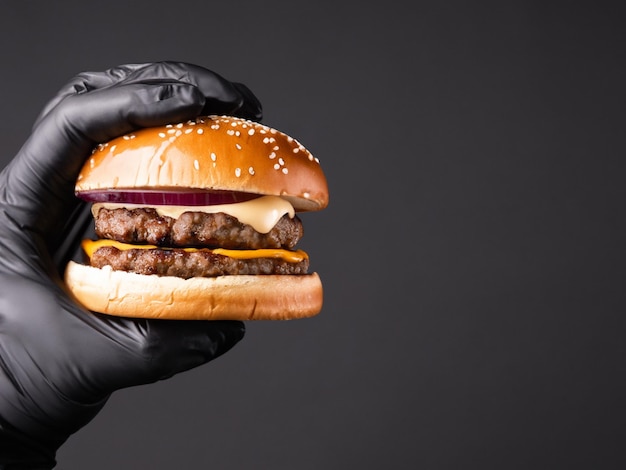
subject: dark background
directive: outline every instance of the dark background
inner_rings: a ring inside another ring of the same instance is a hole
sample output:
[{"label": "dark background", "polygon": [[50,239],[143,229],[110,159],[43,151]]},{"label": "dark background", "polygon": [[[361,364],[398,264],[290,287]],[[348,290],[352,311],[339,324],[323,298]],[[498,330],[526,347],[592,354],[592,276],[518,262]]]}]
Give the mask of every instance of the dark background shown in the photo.
[{"label": "dark background", "polygon": [[3,165],[18,151],[40,109],[65,81],[82,70],[101,70],[123,63],[171,59],[198,63],[249,86],[264,103],[265,123],[294,135],[319,158],[330,182],[331,204],[327,211],[304,215],[306,248],[326,287],[323,313],[312,319],[278,323],[249,323],[245,340],[219,360],[165,382],[117,392],[95,420],[69,440],[58,454],[59,469],[209,468],[214,469],[475,469],[626,468],[626,451],[625,188],[626,17],[618,3],[517,1],[513,2],[222,2],[200,1],[66,2],[9,2],[0,13],[0,139]]}]

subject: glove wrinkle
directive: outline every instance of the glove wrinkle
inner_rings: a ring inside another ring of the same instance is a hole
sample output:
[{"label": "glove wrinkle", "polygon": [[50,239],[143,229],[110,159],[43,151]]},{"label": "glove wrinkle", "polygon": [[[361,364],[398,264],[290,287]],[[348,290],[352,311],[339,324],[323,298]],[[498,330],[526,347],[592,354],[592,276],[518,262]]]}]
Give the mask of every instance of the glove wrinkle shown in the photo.
[{"label": "glove wrinkle", "polygon": [[77,84],[73,86],[75,94],[81,94],[86,92],[90,90],[85,84]]},{"label": "glove wrinkle", "polygon": [[233,113],[240,109],[246,110],[237,114],[241,117],[260,120],[262,116],[260,101],[250,92],[244,92],[234,83],[228,81],[218,74],[199,66],[180,62],[167,62],[162,62],[142,64],[128,64],[112,68],[103,72],[86,72],[79,74],[60,90],[56,97],[49,101],[35,122],[35,126],[59,104],[64,98],[76,94],[75,85],[89,91],[118,86],[122,84],[140,84],[158,80],[167,80],[194,85],[212,103],[217,104],[217,108],[205,108],[206,114],[216,114]]}]

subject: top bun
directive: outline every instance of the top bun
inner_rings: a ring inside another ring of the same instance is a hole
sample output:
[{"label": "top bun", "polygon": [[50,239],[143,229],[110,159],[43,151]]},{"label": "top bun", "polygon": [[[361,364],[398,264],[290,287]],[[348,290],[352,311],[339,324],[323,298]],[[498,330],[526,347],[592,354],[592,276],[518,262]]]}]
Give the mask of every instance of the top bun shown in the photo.
[{"label": "top bun", "polygon": [[317,159],[295,139],[277,130],[255,122],[230,116],[207,116],[176,124],[138,130],[98,146],[85,164],[77,179],[76,192],[99,190],[145,189],[171,191],[194,189],[234,191],[285,197],[299,211],[313,211],[325,208],[328,203],[328,188],[326,179]]}]

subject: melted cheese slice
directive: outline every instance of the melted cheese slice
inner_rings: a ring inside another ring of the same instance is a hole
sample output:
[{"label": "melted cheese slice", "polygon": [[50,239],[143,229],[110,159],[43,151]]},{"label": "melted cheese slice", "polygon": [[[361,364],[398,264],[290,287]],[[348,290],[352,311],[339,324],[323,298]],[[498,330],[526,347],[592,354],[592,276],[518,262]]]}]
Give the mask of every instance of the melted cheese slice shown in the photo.
[{"label": "melted cheese slice", "polygon": [[245,202],[219,205],[203,206],[164,206],[159,205],[153,206],[135,204],[115,203],[95,203],[92,207],[92,212],[95,217],[101,208],[113,209],[122,208],[131,209],[149,207],[155,209],[159,215],[173,218],[177,218],[185,212],[225,213],[237,218],[240,222],[250,225],[259,233],[268,233],[284,215],[288,214],[292,219],[295,215],[295,210],[289,201],[277,196],[262,196]]},{"label": "melted cheese slice", "polygon": [[[219,248],[214,249],[198,248],[180,248],[187,252],[210,251],[216,254],[238,259],[271,258],[280,258],[288,262],[296,263],[308,259],[307,253],[301,250],[292,251],[281,249],[263,249],[241,250],[235,250]],[[135,245],[107,239],[101,239],[97,240],[82,240],[82,248],[90,259],[96,250],[102,247],[111,246],[120,250],[141,249],[170,249],[172,248],[159,247],[155,245]]]}]

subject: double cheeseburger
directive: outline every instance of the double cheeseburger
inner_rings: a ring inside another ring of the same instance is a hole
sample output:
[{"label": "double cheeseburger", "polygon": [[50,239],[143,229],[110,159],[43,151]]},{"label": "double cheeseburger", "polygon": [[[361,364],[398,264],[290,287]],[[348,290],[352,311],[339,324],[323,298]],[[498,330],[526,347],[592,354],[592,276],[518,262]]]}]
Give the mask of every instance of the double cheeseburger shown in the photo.
[{"label": "double cheeseburger", "polygon": [[296,140],[277,130],[255,122],[228,116],[207,116],[186,122],[139,130],[98,146],[83,167],[76,184],[76,195],[92,204],[97,240],[83,240],[86,264],[70,260],[65,273],[66,285],[80,303],[92,311],[126,317],[176,319],[286,319],[306,317],[318,314],[322,306],[322,286],[317,273],[309,273],[309,255],[295,247],[303,235],[302,222],[296,214],[301,211],[316,211],[328,206],[328,189],[326,179],[317,159]]}]

